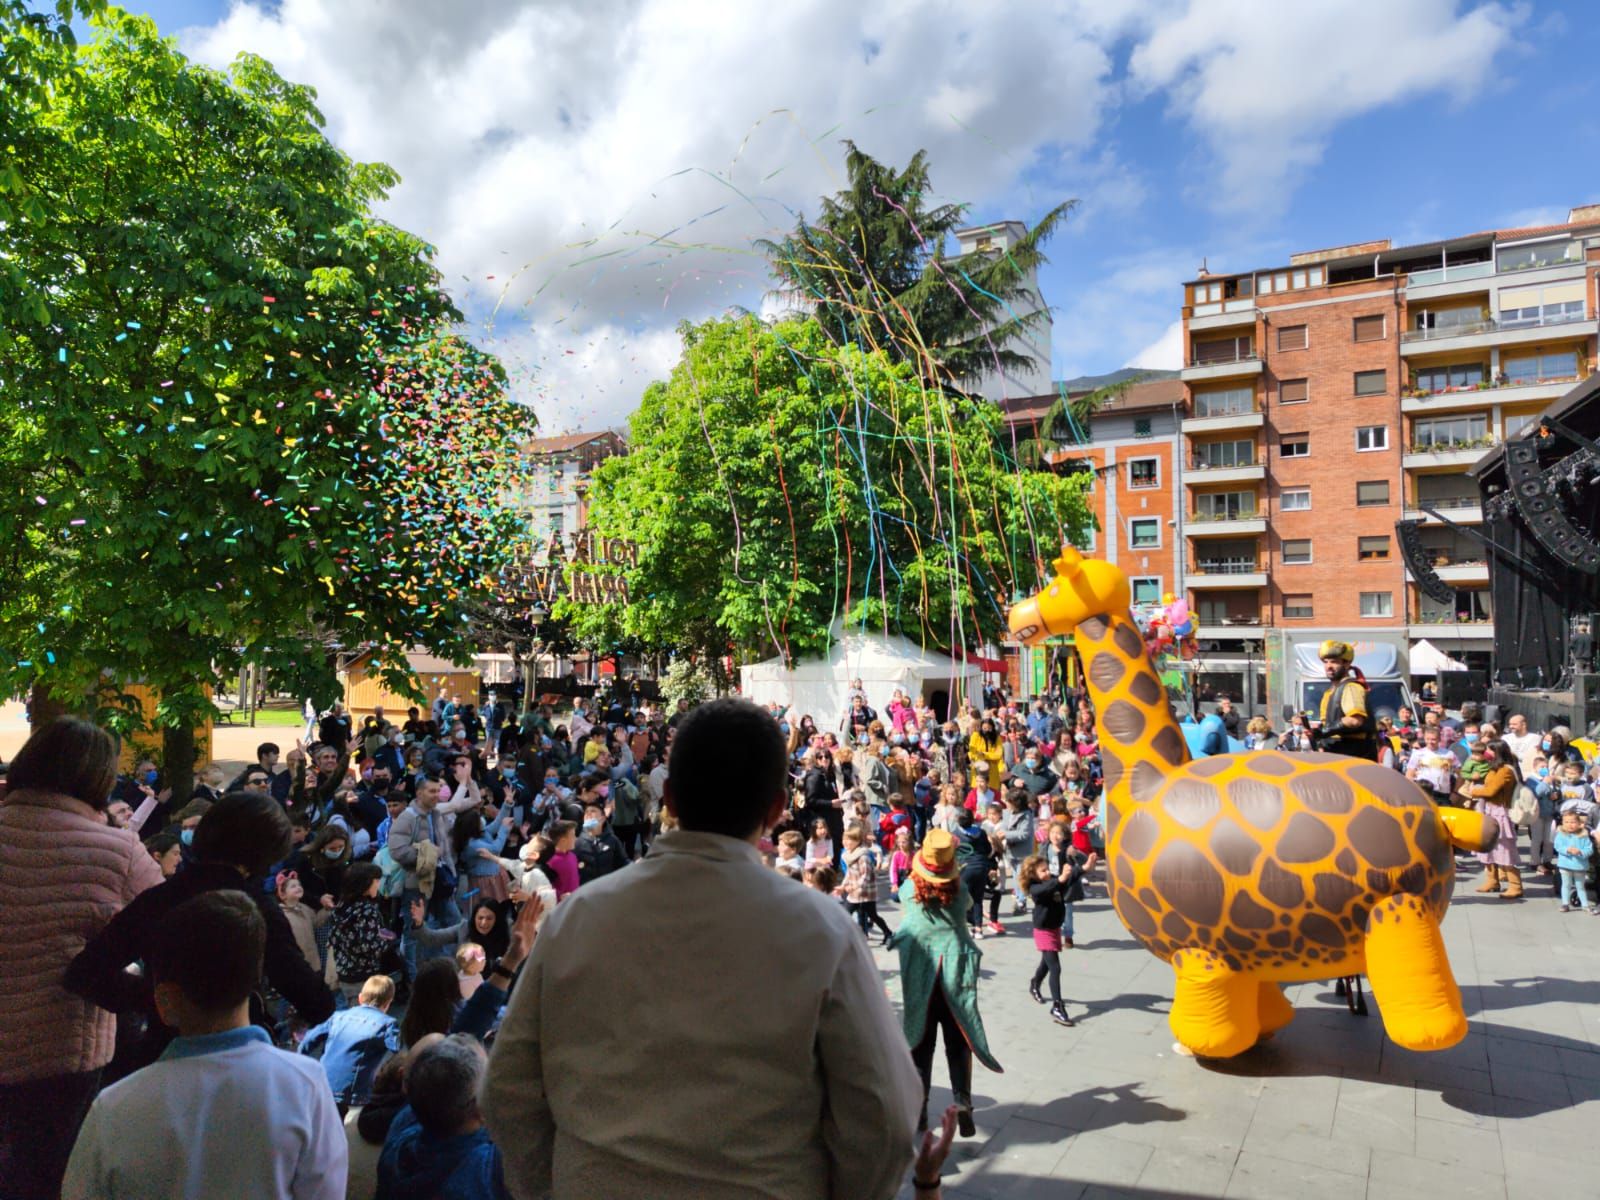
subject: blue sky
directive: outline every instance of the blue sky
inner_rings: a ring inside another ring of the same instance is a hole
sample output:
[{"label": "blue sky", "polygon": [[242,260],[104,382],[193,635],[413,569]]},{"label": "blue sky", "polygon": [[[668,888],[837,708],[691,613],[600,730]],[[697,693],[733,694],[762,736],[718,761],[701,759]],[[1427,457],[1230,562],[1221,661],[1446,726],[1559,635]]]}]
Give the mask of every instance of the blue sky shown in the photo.
[{"label": "blue sky", "polygon": [[332,137],[357,157],[388,160],[404,176],[389,215],[435,242],[457,295],[552,430],[616,423],[675,356],[674,324],[738,305],[761,309],[767,282],[750,241],[782,231],[797,209],[837,183],[840,137],[897,162],[926,146],[941,196],[970,202],[974,219],[1032,218],[1069,195],[1082,207],[1051,245],[1043,292],[1055,309],[1055,376],[1175,363],[1179,286],[1205,258],[1216,271],[1279,263],[1291,252],[1385,236],[1402,243],[1564,217],[1569,206],[1600,200],[1595,22],[1580,4],[1410,0],[1058,0],[997,0],[977,6],[930,0],[874,5],[808,0],[779,8],[703,0],[477,0],[468,7],[367,0],[155,0],[141,6],[195,58],[222,65],[241,49],[263,53],[288,77],[317,86]]}]

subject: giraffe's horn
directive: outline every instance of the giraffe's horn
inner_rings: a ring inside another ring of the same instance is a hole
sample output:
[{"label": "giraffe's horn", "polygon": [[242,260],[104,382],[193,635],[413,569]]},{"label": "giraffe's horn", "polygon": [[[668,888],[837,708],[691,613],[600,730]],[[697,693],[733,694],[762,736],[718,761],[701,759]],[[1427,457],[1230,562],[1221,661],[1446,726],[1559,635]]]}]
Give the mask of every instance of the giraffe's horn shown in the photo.
[{"label": "giraffe's horn", "polygon": [[1060,555],[1054,561],[1053,565],[1057,575],[1065,577],[1072,577],[1078,574],[1081,569],[1082,556],[1075,548],[1069,545],[1063,545]]}]

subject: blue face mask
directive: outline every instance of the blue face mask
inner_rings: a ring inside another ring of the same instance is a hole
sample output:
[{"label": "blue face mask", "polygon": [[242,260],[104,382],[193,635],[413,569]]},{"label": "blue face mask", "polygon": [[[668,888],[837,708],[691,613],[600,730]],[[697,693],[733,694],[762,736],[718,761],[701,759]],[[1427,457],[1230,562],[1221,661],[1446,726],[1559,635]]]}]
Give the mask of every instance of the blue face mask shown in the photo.
[{"label": "blue face mask", "polygon": [[194,829],[183,829],[180,834],[180,842],[185,846],[191,846],[194,838]]},{"label": "blue face mask", "polygon": [[1544,778],[1548,776],[1549,772],[1549,767],[1538,767],[1536,773],[1539,777]]},{"label": "blue face mask", "polygon": [[153,769],[145,772],[143,778],[145,783],[152,786],[157,782],[158,776],[158,772]]},{"label": "blue face mask", "polygon": [[591,833],[597,831],[601,828],[602,821],[598,819],[586,819],[583,824],[584,829]]},{"label": "blue face mask", "polygon": [[1541,741],[1541,749],[1548,752],[1551,748],[1551,742],[1547,739]]},{"label": "blue face mask", "polygon": [[1479,739],[1479,734],[1466,734],[1463,738],[1464,743],[1470,746],[1476,743]]},{"label": "blue face mask", "polygon": [[786,735],[790,732],[790,727],[787,722],[781,722],[779,725],[780,732]]}]

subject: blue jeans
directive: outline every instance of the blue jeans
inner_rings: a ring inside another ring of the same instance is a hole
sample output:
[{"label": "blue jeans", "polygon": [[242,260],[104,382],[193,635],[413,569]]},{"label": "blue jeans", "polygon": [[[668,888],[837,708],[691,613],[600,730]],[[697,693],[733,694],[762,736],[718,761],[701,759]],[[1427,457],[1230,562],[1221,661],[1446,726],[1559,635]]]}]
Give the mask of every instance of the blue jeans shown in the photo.
[{"label": "blue jeans", "polygon": [[1575,904],[1579,907],[1588,908],[1589,904],[1585,883],[1586,872],[1564,868],[1559,868],[1561,880],[1561,896],[1563,904]]},{"label": "blue jeans", "polygon": [[1061,929],[1062,937],[1069,939],[1074,938],[1074,902],[1069,901],[1064,904],[1065,916]]}]

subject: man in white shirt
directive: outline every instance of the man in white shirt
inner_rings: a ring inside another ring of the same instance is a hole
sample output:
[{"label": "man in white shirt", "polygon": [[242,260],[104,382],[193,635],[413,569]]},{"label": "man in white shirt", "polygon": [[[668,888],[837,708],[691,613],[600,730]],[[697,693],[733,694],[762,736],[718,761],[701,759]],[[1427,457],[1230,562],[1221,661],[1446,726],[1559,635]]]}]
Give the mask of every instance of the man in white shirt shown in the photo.
[{"label": "man in white shirt", "polygon": [[631,868],[586,885],[563,902],[547,921],[513,995],[492,1055],[481,1108],[503,1154],[507,1186],[516,1200],[635,1196],[666,1200],[885,1200],[896,1193],[910,1164],[922,1098],[920,1081],[866,944],[839,905],[763,866],[755,844],[777,823],[785,808],[787,746],[771,716],[745,700],[718,700],[698,707],[678,726],[664,797],[682,827],[657,838],[649,855]]},{"label": "man in white shirt", "polygon": [[71,1154],[61,1192],[65,1200],[226,1197],[230,1200],[342,1200],[346,1189],[348,1146],[325,1073],[317,1062],[274,1048],[265,1032],[249,1023],[249,997],[260,981],[266,938],[265,919],[245,893],[224,888],[191,898],[162,918],[148,962],[160,1017],[180,1033],[156,1062],[102,1092],[91,1107]]},{"label": "man in white shirt", "polygon": [[1408,756],[1405,765],[1405,775],[1428,791],[1437,804],[1446,805],[1453,803],[1451,796],[1454,790],[1454,776],[1457,764],[1454,756],[1441,746],[1441,732],[1436,726],[1425,726],[1422,731],[1422,745],[1415,747]]},{"label": "man in white shirt", "polygon": [[1528,731],[1526,717],[1520,714],[1513,714],[1508,718],[1506,731],[1503,739],[1517,757],[1523,779],[1530,777],[1534,774],[1534,758],[1539,755],[1541,739],[1540,735]]}]

